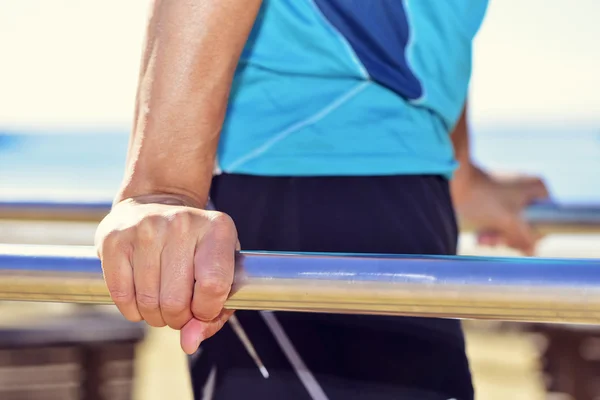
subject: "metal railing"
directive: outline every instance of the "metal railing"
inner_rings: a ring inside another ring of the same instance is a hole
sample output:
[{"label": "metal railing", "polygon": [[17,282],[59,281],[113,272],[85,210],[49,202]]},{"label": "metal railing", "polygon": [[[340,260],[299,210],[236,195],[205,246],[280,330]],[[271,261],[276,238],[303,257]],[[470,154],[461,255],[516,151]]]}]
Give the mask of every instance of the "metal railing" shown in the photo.
[{"label": "metal railing", "polygon": [[[0,198],[0,219],[47,220],[74,221],[84,221],[97,222],[109,212],[111,205],[110,201],[105,200],[91,201],[76,201],[70,202],[61,200],[17,201],[5,201]],[[526,211],[526,218],[540,230],[546,233],[551,232],[600,232],[600,205],[566,205],[548,202],[532,205]],[[470,230],[470,227],[466,226],[462,230]]]},{"label": "metal railing", "polygon": [[23,200],[16,201],[12,200],[4,200],[0,199],[0,219],[46,220],[77,221],[87,221],[96,222],[101,220],[110,210],[111,206],[111,202],[107,200],[87,201],[42,200],[33,201]]},{"label": "metal railing", "polygon": [[[517,321],[600,324],[600,260],[519,258],[314,254],[295,254],[243,252],[237,256],[235,279],[231,295],[225,306],[232,309],[297,311],[399,315]],[[110,304],[111,300],[103,281],[101,267],[91,248],[13,245],[0,245],[0,300],[47,301]]]}]

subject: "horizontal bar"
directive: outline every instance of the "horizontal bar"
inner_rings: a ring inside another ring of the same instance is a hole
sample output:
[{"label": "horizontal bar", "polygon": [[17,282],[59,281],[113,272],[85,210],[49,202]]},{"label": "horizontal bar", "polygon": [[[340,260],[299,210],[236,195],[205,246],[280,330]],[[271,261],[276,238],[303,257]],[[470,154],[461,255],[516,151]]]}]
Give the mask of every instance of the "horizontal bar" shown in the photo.
[{"label": "horizontal bar", "polygon": [[[67,201],[63,199],[34,201],[26,201],[4,200],[0,199],[0,219],[45,220],[80,221],[99,222],[110,210],[111,204],[110,200],[84,201]],[[549,202],[532,205],[525,211],[525,218],[544,233],[579,232],[600,232],[600,205],[567,205]],[[461,226],[462,231],[468,231],[473,230],[469,225]]]},{"label": "horizontal bar", "polygon": [[[422,256],[413,256],[243,252],[237,258],[235,279],[231,295],[225,306],[232,309],[322,312],[419,316],[541,322],[555,322],[600,324],[600,260]],[[103,283],[100,263],[93,254],[93,249],[86,247],[0,245],[0,300],[53,301],[108,304],[112,301]]]},{"label": "horizontal bar", "polygon": [[87,201],[70,201],[60,200],[28,201],[0,200],[0,219],[46,220],[77,221],[83,221],[98,222],[109,212],[112,204],[109,200]]},{"label": "horizontal bar", "polygon": [[587,226],[595,225],[600,227],[600,204],[565,204],[550,202],[540,202],[527,208],[525,212],[525,216],[530,223],[539,224],[563,224]]}]

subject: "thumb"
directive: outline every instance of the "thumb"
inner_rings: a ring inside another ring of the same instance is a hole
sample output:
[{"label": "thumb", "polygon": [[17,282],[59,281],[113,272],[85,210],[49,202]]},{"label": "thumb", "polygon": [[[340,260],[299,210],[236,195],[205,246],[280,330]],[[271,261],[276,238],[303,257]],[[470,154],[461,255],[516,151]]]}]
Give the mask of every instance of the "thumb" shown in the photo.
[{"label": "thumb", "polygon": [[489,230],[486,230],[478,232],[476,237],[478,245],[489,246],[493,247],[498,246],[504,244],[504,236],[495,231]]},{"label": "thumb", "polygon": [[212,336],[221,329],[234,312],[234,310],[229,310],[223,309],[218,317],[208,322],[203,321],[193,318],[183,326],[180,332],[180,345],[184,352],[191,355],[196,352],[202,342]]},{"label": "thumb", "polygon": [[534,253],[536,242],[538,241],[539,237],[534,231],[533,229],[518,212],[511,212],[501,219],[501,223],[499,227],[500,232],[504,238],[506,245],[515,249],[519,250],[528,256],[532,256]]}]

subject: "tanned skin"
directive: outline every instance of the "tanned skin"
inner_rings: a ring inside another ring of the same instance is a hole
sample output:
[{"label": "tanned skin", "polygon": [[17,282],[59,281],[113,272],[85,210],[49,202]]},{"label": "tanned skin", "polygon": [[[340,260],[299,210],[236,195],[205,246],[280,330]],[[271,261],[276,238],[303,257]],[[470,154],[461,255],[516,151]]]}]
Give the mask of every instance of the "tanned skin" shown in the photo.
[{"label": "tanned skin", "polygon": [[548,191],[543,181],[539,178],[522,176],[501,179],[490,175],[474,164],[471,158],[467,109],[466,104],[452,135],[452,139],[456,158],[460,165],[451,183],[452,194],[454,205],[460,220],[478,231],[478,238],[480,243],[486,245],[496,245],[503,244],[519,250],[527,255],[533,255],[536,244],[540,237],[524,218],[523,213],[524,209],[534,201],[548,198]]},{"label": "tanned skin", "polygon": [[234,254],[239,245],[233,221],[223,213],[205,210],[215,160],[215,156],[233,77],[241,53],[261,5],[261,0],[159,0],[154,3],[148,26],[141,65],[134,120],[124,179],[111,212],[102,222],[96,234],[96,244],[103,267],[105,279],[113,300],[126,318],[132,321],[144,320],[152,326],[168,326],[181,330],[181,347],[188,353],[194,353],[201,342],[219,330],[232,313],[222,308],[231,288],[234,271]]}]

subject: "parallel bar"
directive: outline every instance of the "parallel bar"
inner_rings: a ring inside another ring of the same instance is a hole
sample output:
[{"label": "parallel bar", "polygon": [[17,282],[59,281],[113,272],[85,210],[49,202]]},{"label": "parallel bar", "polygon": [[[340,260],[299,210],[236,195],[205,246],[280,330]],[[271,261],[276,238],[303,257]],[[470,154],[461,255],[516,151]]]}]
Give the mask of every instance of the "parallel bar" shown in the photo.
[{"label": "parallel bar", "polygon": [[570,205],[558,204],[550,202],[546,202],[530,206],[526,211],[526,218],[533,223],[544,224],[552,223],[557,224],[565,224],[587,226],[595,225],[600,227],[600,205]]},{"label": "parallel bar", "polygon": [[[5,200],[0,198],[0,219],[82,221],[99,222],[110,210],[111,205],[110,200],[84,201],[67,201],[59,199],[55,200],[25,201]],[[600,233],[600,205],[565,205],[549,202],[532,205],[526,210],[525,217],[543,233],[586,232]],[[461,226],[464,232],[472,229],[468,226]]]},{"label": "parallel bar", "polygon": [[[495,319],[519,321],[600,324],[600,260],[421,256],[251,253],[239,254],[233,292],[226,306],[232,309],[276,310],[370,314],[433,316],[452,318]],[[112,303],[103,282],[100,264],[87,247],[75,253],[76,248],[61,248],[0,245],[0,299],[92,303]]]},{"label": "parallel bar", "polygon": [[65,221],[83,221],[98,222],[110,211],[111,205],[110,200],[87,201],[44,200],[38,201],[22,201],[4,200],[0,199],[0,219],[7,219]]}]

